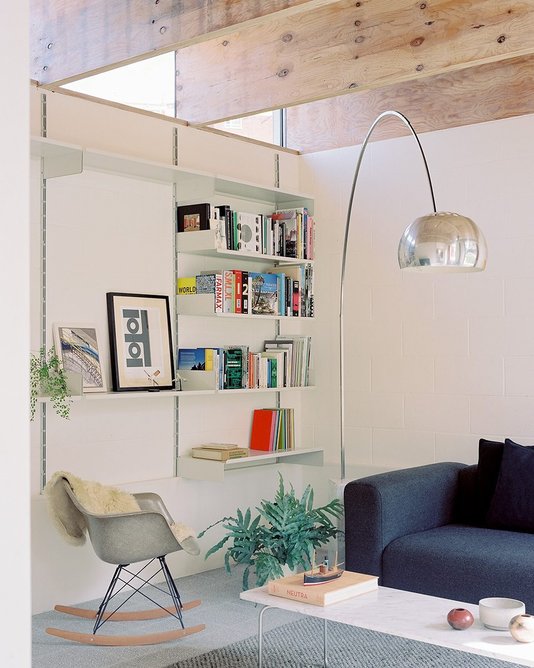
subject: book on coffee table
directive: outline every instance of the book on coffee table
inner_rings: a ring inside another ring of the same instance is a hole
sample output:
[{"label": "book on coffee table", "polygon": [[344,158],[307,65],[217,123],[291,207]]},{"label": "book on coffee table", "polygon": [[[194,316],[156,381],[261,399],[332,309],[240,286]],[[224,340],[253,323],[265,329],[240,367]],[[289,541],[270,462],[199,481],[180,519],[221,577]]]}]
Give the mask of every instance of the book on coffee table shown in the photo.
[{"label": "book on coffee table", "polygon": [[345,571],[338,579],[312,586],[303,584],[303,573],[292,575],[274,580],[268,582],[267,589],[269,594],[282,597],[317,606],[324,606],[378,589],[378,576]]}]

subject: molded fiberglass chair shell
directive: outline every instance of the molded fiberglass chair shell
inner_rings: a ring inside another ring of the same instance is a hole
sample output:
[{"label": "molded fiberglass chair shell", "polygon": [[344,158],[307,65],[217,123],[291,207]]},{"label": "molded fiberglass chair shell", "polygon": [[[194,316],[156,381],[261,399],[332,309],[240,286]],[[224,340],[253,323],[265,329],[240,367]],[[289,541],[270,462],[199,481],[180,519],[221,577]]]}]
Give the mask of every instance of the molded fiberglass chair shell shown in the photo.
[{"label": "molded fiberglass chair shell", "polygon": [[[183,637],[205,629],[204,624],[185,628],[182,617],[182,611],[198,606],[199,599],[182,605],[178,591],[165,560],[165,555],[183,549],[170,527],[174,522],[161,498],[155,493],[139,493],[133,495],[141,511],[113,514],[97,514],[87,511],[79,502],[68,481],[65,477],[61,482],[73,506],[72,511],[79,514],[85,523],[95,553],[103,561],[117,566],[109,587],[97,611],[58,605],[55,610],[80,617],[95,619],[92,635],[51,628],[46,629],[47,633],[78,642],[99,645],[130,645],[155,644]],[[180,623],[181,629],[153,634],[134,636],[98,635],[97,630],[107,621],[136,621],[168,616],[173,615]],[[158,607],[138,612],[117,612],[123,603],[119,604],[112,613],[106,612],[108,604],[124,587],[129,587],[154,603]],[[144,584],[169,594],[174,604],[170,607],[164,607],[141,590]],[[147,581],[138,574],[148,565],[145,564],[135,573],[127,568],[131,563],[159,561],[159,568]],[[164,575],[168,591],[150,582],[160,571]],[[131,581],[141,581],[140,586],[134,586]],[[127,575],[127,580],[121,577],[124,571]],[[196,543],[193,537],[185,539]]]}]

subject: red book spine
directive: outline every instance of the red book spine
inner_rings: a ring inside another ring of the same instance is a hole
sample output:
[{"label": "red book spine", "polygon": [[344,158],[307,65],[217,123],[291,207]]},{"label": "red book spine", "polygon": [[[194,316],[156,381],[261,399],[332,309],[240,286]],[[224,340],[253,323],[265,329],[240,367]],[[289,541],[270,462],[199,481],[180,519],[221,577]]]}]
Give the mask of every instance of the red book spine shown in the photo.
[{"label": "red book spine", "polygon": [[233,270],[235,283],[235,304],[234,313],[243,313],[242,288],[242,270]]},{"label": "red book spine", "polygon": [[298,279],[293,281],[292,302],[292,316],[300,316],[300,294],[299,283]]},{"label": "red book spine", "polygon": [[272,449],[272,444],[276,420],[276,412],[270,409],[256,409],[253,414],[253,418],[250,443],[250,450],[269,451]]}]

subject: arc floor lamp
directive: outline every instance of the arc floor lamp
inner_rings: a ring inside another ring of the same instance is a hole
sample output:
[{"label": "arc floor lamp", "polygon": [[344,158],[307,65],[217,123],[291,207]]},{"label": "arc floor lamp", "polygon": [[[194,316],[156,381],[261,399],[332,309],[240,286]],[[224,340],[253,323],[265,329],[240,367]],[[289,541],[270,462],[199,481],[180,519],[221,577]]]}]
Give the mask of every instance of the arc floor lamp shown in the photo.
[{"label": "arc floor lamp", "polygon": [[484,269],[486,264],[486,245],[483,235],[471,219],[456,213],[437,211],[432,181],[425,154],[418,136],[407,117],[397,111],[390,110],[379,114],[370,127],[363,141],[356,166],[348,207],[343,244],[340,289],[339,314],[340,425],[341,448],[340,455],[341,480],[346,476],[345,440],[344,435],[345,427],[344,328],[344,294],[347,253],[355,190],[363,157],[370,138],[377,125],[386,117],[395,117],[405,124],[417,143],[425,168],[432,202],[433,212],[419,217],[406,228],[400,240],[398,250],[398,260],[401,269],[406,270],[432,272],[455,272],[480,271]]}]

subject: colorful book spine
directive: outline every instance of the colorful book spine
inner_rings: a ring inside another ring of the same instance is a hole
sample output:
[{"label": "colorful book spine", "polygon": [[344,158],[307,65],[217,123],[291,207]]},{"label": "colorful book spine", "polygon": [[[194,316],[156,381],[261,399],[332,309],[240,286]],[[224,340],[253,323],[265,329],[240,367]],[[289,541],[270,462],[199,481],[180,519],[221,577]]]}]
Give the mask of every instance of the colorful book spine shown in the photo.
[{"label": "colorful book spine", "polygon": [[250,310],[249,309],[250,305],[249,296],[249,279],[248,281],[249,271],[241,271],[241,280],[242,302],[242,314],[249,314]]},{"label": "colorful book spine", "polygon": [[181,277],[177,279],[177,295],[190,295],[197,294],[196,277]]},{"label": "colorful book spine", "polygon": [[270,452],[277,451],[285,451],[290,449],[294,449],[295,442],[294,433],[294,408],[280,408],[278,409],[256,409],[253,414],[250,444],[250,449]]},{"label": "colorful book spine", "polygon": [[233,270],[223,270],[223,312],[227,313],[231,313],[235,312],[235,276]]},{"label": "colorful book spine", "polygon": [[243,313],[242,288],[242,270],[233,270],[234,278],[234,312],[238,314]]}]

